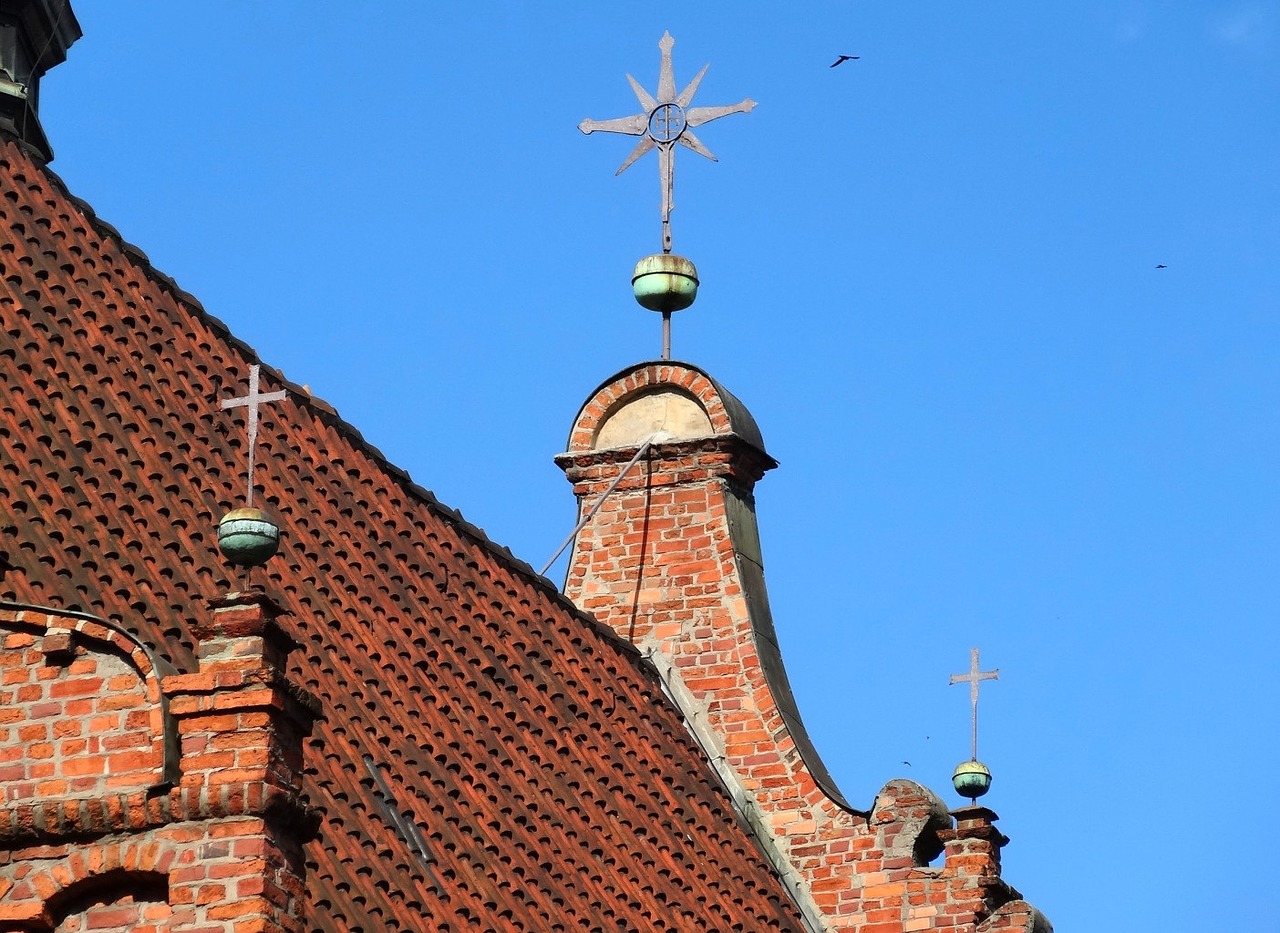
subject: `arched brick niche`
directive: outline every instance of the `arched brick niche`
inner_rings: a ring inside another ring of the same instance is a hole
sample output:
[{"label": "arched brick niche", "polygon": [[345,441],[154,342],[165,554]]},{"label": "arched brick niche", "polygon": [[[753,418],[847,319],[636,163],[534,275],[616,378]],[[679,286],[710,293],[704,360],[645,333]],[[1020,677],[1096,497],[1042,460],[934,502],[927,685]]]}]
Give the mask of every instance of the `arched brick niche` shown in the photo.
[{"label": "arched brick niche", "polygon": [[116,871],[85,879],[65,890],[49,902],[46,912],[52,933],[170,933],[173,910],[170,904],[169,883],[166,875],[155,872]]},{"label": "arched brick niche", "polygon": [[[165,933],[194,927],[195,912],[184,907],[184,919],[175,915],[172,873],[181,860],[190,866],[204,835],[185,829],[179,834],[183,840],[152,838],[19,850],[19,855],[37,851],[44,858],[18,859],[0,868],[0,930],[27,933]],[[178,900],[193,905],[196,893],[189,885]]]},{"label": "arched brick niche", "polygon": [[635,365],[616,374],[596,389],[577,415],[568,441],[567,452],[572,453],[638,446],[656,433],[663,443],[717,435],[734,435],[762,452],[764,448],[758,425],[742,403],[702,370],[689,364],[670,361],[655,361]]}]

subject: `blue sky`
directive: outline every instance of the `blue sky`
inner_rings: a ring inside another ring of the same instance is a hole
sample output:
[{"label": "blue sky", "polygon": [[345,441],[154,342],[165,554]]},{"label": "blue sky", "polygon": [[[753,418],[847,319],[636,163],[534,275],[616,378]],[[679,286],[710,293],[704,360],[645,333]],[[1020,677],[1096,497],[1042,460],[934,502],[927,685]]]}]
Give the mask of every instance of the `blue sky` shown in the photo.
[{"label": "blue sky", "polygon": [[[673,33],[677,85],[711,62],[695,103],[760,102],[698,131],[720,163],[677,156],[674,248],[697,263],[703,285],[697,305],[675,317],[674,356],[706,368],[751,408],[780,467],[756,487],[767,575],[782,646],[805,721],[849,800],[866,806],[886,779],[905,775],[946,793],[953,766],[968,755],[967,690],[947,685],[976,645],[1001,679],[983,688],[980,754],[996,775],[989,802],[1010,838],[1005,874],[1064,931],[1275,931],[1280,894],[1262,879],[1274,855],[1267,794],[1278,772],[1277,606],[1280,296],[1280,9],[1275,2],[856,2],[804,4],[488,4],[75,0],[85,37],[43,85],[43,121],[68,185],[272,364],[331,403],[394,462],[536,567],[551,555],[575,517],[570,489],[553,463],[580,402],[607,376],[660,350],[659,320],[630,298],[631,265],[661,246],[654,156],[613,177],[634,140],[578,133],[577,122],[637,112],[625,73],[655,88],[662,31]],[[832,70],[837,53],[863,56]]]}]

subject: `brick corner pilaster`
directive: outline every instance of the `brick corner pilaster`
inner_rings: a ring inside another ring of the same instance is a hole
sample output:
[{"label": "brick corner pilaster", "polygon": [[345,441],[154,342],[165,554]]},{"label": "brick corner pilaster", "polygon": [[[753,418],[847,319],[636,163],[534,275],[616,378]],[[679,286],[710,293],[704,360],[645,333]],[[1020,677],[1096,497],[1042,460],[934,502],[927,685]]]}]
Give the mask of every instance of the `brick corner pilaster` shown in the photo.
[{"label": "brick corner pilaster", "polygon": [[192,674],[170,675],[163,682],[171,713],[178,723],[181,746],[181,788],[188,799],[224,800],[231,796],[251,813],[259,810],[287,817],[286,823],[298,830],[316,823],[301,800],[304,740],[321,714],[321,702],[287,678],[287,656],[298,646],[277,621],[284,610],[261,590],[229,594],[209,601],[209,614],[192,626],[198,641],[199,670]]}]

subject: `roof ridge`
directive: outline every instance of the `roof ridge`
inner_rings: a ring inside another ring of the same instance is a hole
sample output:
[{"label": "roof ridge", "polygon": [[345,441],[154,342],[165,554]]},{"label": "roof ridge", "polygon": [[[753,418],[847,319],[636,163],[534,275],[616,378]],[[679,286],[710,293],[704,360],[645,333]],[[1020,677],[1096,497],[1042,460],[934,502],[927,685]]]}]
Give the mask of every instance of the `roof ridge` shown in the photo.
[{"label": "roof ridge", "polygon": [[152,281],[171,293],[177,304],[193,314],[251,362],[259,364],[290,391],[290,395],[300,404],[315,411],[320,419],[348,439],[374,462],[412,498],[420,502],[533,586],[549,595],[556,603],[603,636],[622,647],[657,677],[657,670],[637,647],[570,601],[552,582],[505,546],[494,541],[483,529],[466,519],[459,510],[445,504],[430,490],[413,480],[408,471],[392,462],[377,446],[366,440],[360,430],[341,416],[335,407],[286,377],[280,370],[263,360],[254,348],[234,334],[226,323],[206,309],[201,301],[181,287],[173,277],[155,267],[144,250],[127,240],[114,225],[100,217],[91,204],[71,191],[68,185],[35,148],[10,132],[0,129],[0,140],[16,144],[42,173],[99,234],[114,241],[124,255]]}]

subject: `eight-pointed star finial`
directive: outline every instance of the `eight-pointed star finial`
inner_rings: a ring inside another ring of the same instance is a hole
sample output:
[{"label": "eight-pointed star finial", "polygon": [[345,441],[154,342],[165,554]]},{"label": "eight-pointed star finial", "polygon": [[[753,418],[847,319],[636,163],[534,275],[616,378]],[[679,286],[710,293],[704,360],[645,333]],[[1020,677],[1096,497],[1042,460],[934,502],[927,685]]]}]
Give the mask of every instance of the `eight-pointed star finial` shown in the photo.
[{"label": "eight-pointed star finial", "polygon": [[690,104],[708,67],[704,66],[680,93],[676,95],[671,56],[674,40],[667,31],[658,45],[662,53],[659,81],[656,97],[649,94],[629,73],[626,77],[644,111],[632,116],[600,121],[585,118],[578,127],[585,134],[600,131],[643,137],[617,171],[617,175],[655,147],[659,154],[659,171],[662,195],[663,251],[668,254],[671,250],[670,215],[673,208],[674,148],[677,143],[713,161],[718,161],[691,129],[732,113],[750,112],[757,103],[749,98],[732,105],[690,108]]}]

